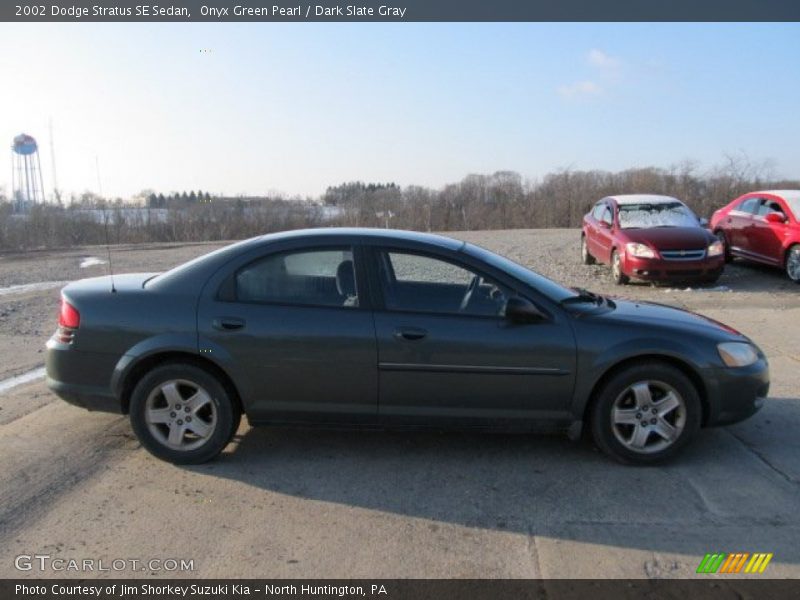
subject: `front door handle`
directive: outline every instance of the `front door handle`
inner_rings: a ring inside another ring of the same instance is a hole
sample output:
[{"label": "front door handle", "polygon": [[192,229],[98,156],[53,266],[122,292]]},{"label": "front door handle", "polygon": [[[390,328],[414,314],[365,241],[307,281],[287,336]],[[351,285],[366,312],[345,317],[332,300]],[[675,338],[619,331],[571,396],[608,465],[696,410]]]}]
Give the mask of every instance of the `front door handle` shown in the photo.
[{"label": "front door handle", "polygon": [[428,332],[424,329],[413,327],[398,327],[394,333],[394,337],[399,340],[412,341],[418,341],[423,339],[427,336]]},{"label": "front door handle", "polygon": [[243,319],[231,317],[219,317],[212,320],[212,328],[222,331],[236,331],[244,328],[245,324],[245,320]]}]

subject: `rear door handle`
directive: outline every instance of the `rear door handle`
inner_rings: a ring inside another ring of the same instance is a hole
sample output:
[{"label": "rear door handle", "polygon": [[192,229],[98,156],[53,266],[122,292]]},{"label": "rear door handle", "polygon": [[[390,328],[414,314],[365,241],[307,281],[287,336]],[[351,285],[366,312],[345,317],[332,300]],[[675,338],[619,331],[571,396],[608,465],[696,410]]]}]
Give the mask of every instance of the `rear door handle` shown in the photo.
[{"label": "rear door handle", "polygon": [[394,333],[394,337],[399,340],[412,341],[416,341],[424,339],[428,333],[426,330],[414,327],[398,327]]},{"label": "rear door handle", "polygon": [[233,331],[243,329],[245,325],[245,320],[243,319],[231,317],[219,317],[212,320],[212,328],[222,331]]}]

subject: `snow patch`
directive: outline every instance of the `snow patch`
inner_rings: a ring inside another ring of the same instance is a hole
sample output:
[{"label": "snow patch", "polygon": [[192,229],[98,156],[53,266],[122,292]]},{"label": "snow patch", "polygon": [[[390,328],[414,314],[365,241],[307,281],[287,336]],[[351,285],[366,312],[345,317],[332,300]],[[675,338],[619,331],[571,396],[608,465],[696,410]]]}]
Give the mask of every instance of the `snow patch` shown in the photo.
[{"label": "snow patch", "polygon": [[85,257],[80,264],[80,268],[85,268],[93,266],[102,265],[107,264],[107,261],[96,257]]}]

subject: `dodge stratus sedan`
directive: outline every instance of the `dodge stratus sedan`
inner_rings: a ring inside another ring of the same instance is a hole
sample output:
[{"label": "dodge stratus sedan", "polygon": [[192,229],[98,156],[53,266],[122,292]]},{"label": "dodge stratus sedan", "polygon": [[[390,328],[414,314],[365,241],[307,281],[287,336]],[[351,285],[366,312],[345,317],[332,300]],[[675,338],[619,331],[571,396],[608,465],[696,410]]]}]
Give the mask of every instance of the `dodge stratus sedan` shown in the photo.
[{"label": "dodge stratus sedan", "polygon": [[47,344],[47,385],[66,401],[90,409],[129,414],[132,427],[144,447],[158,457],[180,464],[209,461],[227,446],[245,413],[251,425],[304,423],[404,427],[467,427],[531,431],[543,425],[567,431],[574,439],[586,430],[602,450],[625,463],[652,463],[676,455],[702,427],[731,423],[747,418],[761,407],[769,388],[767,359],[758,347],[738,331],[699,315],[661,305],[612,299],[564,287],[501,256],[462,241],[422,233],[361,229],[320,229],[271,234],[230,245],[161,274],[141,273],[86,279],[63,288],[58,329]]}]

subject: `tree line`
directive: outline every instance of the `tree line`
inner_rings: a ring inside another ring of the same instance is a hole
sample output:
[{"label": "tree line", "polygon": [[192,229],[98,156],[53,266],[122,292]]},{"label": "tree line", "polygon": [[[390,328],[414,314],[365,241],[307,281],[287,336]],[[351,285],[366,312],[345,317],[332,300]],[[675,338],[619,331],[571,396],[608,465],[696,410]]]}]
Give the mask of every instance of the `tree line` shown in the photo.
[{"label": "tree line", "polygon": [[224,198],[201,192],[163,194],[142,192],[143,207],[133,210],[121,200],[109,200],[87,193],[66,205],[36,205],[25,215],[14,215],[12,203],[0,193],[0,250],[64,247],[106,243],[173,242],[233,240],[286,229],[325,226],[386,227],[427,231],[528,228],[578,228],[583,216],[598,199],[608,195],[626,193],[654,193],[674,196],[686,202],[702,218],[744,192],[768,188],[800,188],[800,180],[781,180],[772,175],[769,163],[754,163],[743,156],[729,156],[722,165],[704,170],[690,160],[669,168],[637,168],[617,172],[563,169],[535,180],[526,180],[517,172],[501,171],[487,175],[469,175],[460,181],[437,189],[413,185],[402,187],[394,183],[351,182],[329,187],[318,200],[275,196],[259,198]]}]

